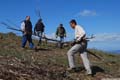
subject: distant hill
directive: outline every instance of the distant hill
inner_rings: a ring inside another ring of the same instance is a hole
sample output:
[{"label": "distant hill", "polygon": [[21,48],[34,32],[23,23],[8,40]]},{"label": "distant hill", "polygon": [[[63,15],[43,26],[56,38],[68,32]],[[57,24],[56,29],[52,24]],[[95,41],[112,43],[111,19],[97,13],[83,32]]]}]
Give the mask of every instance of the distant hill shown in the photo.
[{"label": "distant hill", "polygon": [[110,53],[111,54],[120,54],[120,50],[107,50],[106,52]]},{"label": "distant hill", "polygon": [[[116,54],[110,54],[106,52],[98,50],[93,49],[89,49],[89,51],[96,55],[100,57],[102,59],[99,59],[94,56],[89,54],[89,58],[92,64],[93,76],[94,77],[86,76],[82,61],[78,54],[76,54],[76,64],[78,67],[78,72],[75,72],[71,73],[67,71],[68,64],[67,57],[67,52],[70,47],[64,47],[64,49],[61,49],[57,48],[56,44],[52,43],[49,43],[47,44],[43,42],[44,43],[40,46],[37,46],[38,49],[36,50],[32,50],[27,47],[24,49],[21,48],[21,37],[16,36],[14,33],[12,33],[4,34],[0,33],[0,80],[101,80],[104,78],[119,78],[120,76],[120,55]],[[37,45],[37,42],[39,41],[33,40],[34,44]]]},{"label": "distant hill", "polygon": [[113,50],[115,51],[110,51],[113,53],[120,54],[120,50]]}]

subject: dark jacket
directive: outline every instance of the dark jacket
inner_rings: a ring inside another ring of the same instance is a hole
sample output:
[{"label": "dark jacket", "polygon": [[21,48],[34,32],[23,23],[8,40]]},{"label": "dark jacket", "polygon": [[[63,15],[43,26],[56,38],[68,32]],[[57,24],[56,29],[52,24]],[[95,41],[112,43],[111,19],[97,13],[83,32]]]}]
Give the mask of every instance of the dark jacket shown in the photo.
[{"label": "dark jacket", "polygon": [[35,33],[35,31],[39,31],[44,32],[44,28],[45,28],[44,24],[40,21],[38,21],[35,26],[34,31]]},{"label": "dark jacket", "polygon": [[25,30],[26,34],[28,34],[32,35],[32,25],[31,21],[25,21],[27,20],[24,21],[25,25]]},{"label": "dark jacket", "polygon": [[57,36],[64,37],[66,36],[66,32],[65,28],[61,26],[62,27],[58,27],[56,33]]}]

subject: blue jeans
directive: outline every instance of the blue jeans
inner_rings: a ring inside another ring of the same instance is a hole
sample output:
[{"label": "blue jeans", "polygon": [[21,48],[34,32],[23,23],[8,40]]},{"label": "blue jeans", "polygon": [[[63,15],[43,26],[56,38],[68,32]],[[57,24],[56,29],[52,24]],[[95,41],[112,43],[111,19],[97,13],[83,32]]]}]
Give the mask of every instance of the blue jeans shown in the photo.
[{"label": "blue jeans", "polygon": [[62,36],[60,36],[60,42],[63,43],[64,41],[64,37]]},{"label": "blue jeans", "polygon": [[62,48],[63,48],[64,38],[63,36],[60,36],[60,40],[59,47]]},{"label": "blue jeans", "polygon": [[34,45],[32,41],[32,35],[30,35],[26,34],[28,35],[23,35],[22,40],[22,48],[24,48],[28,40],[29,43],[29,46],[31,49],[34,48]]}]

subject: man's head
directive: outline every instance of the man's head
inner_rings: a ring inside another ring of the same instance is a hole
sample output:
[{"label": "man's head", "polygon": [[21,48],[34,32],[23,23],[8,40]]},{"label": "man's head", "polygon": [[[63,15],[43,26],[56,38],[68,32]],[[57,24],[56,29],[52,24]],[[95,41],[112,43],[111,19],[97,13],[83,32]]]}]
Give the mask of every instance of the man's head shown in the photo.
[{"label": "man's head", "polygon": [[63,27],[63,24],[60,24],[60,27]]},{"label": "man's head", "polygon": [[74,30],[75,28],[75,27],[77,24],[76,19],[75,21],[74,19],[70,21],[70,25]]},{"label": "man's head", "polygon": [[30,16],[26,16],[26,21],[30,21]]},{"label": "man's head", "polygon": [[38,22],[42,22],[42,19],[39,19]]}]

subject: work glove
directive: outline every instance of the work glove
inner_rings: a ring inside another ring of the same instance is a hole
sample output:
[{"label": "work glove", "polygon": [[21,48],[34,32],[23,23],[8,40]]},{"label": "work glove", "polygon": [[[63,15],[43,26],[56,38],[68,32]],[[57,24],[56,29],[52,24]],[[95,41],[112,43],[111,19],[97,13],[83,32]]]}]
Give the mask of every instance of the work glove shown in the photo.
[{"label": "work glove", "polygon": [[23,34],[24,35],[26,35],[28,33],[24,31]]},{"label": "work glove", "polygon": [[74,46],[76,43],[74,40],[71,44],[71,46]]},{"label": "work glove", "polygon": [[71,46],[75,46],[73,45],[78,44],[81,42],[78,40],[74,39],[74,40],[71,44]]}]

